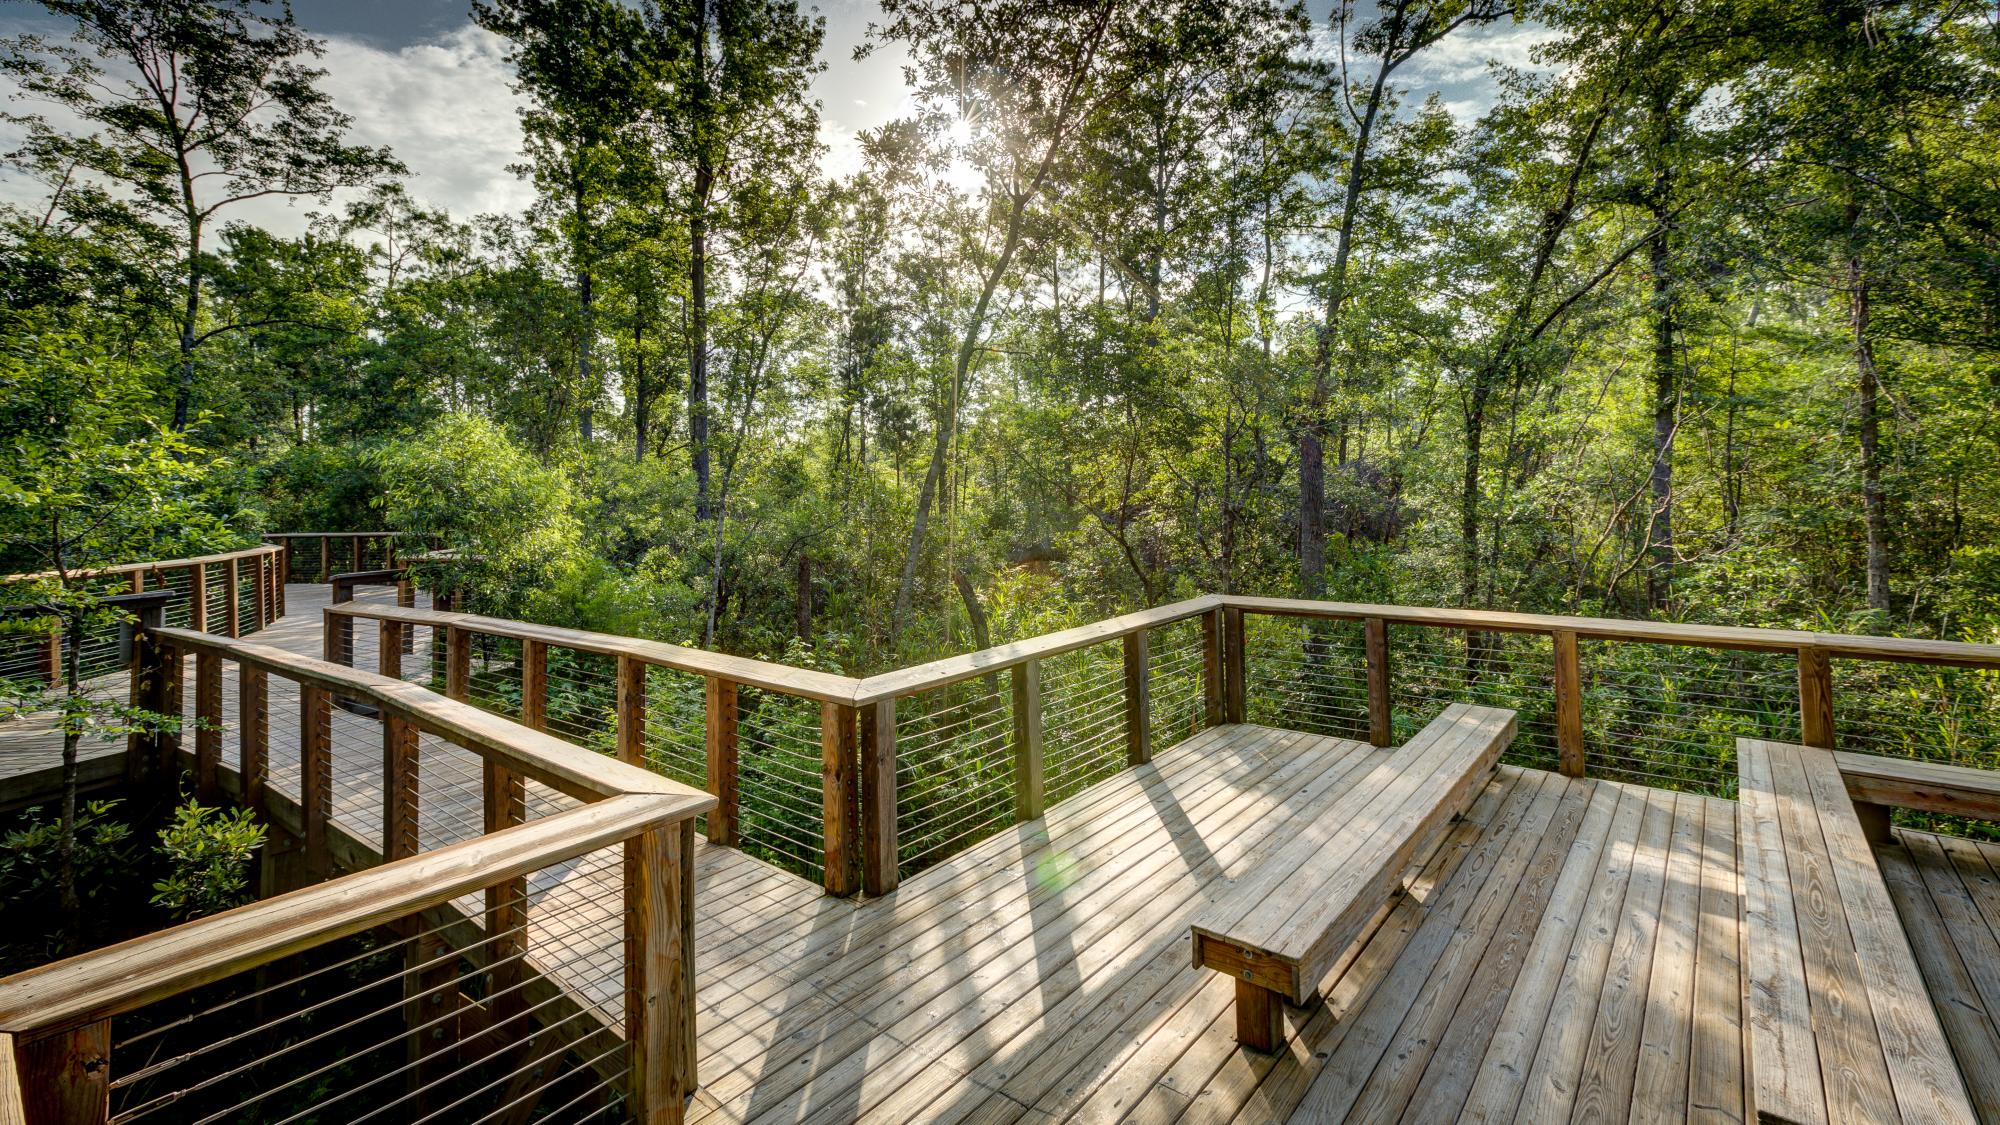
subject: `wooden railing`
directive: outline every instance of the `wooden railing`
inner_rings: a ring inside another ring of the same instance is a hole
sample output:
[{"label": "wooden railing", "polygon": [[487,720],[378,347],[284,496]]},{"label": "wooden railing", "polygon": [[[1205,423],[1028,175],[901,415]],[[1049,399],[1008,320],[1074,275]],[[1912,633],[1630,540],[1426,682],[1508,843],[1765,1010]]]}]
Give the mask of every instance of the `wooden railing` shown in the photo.
[{"label": "wooden railing", "polygon": [[267,532],[265,540],[279,547],[283,553],[283,572],[289,580],[327,583],[333,574],[344,571],[355,572],[373,568],[394,568],[398,561],[398,542],[402,533],[388,531],[345,531],[341,532]]},{"label": "wooden railing", "polygon": [[[240,550],[190,558],[140,562],[73,572],[70,577],[106,594],[168,590],[178,595],[168,612],[171,624],[230,637],[251,635],[284,615],[284,583],[279,547],[264,545]],[[53,684],[60,679],[64,656],[62,636],[53,632],[33,639],[0,638],[0,678],[41,680]],[[84,643],[86,678],[121,667],[115,627],[98,630]],[[0,576],[0,587],[55,578],[52,572]]]},{"label": "wooden railing", "polygon": [[[400,988],[409,1021],[388,1039],[408,1065],[355,1076],[374,1098],[436,1110],[469,1086],[467,1054],[516,1071],[552,1083],[550,1060],[608,1036],[616,1042],[592,1056],[645,1121],[678,1121],[694,1084],[693,866],[695,818],[717,807],[707,794],[402,681],[252,643],[162,625],[159,605],[145,609],[133,645],[133,700],[152,711],[184,714],[183,684],[193,683],[192,735],[162,731],[134,737],[133,756],[160,774],[190,765],[197,794],[212,802],[227,792],[302,844],[305,881],[328,881],[0,980],[0,1106],[20,1105],[15,1121],[72,1123],[108,1121],[115,1088],[124,1099],[120,1121],[172,1104],[175,1116],[235,1095],[215,1084],[241,1072],[219,1064],[250,1045],[272,1052],[241,1064],[263,1066],[302,1036],[270,1014],[273,966],[366,931],[392,934],[365,947],[366,961],[343,961],[345,980],[391,951],[405,959],[369,988]],[[622,1005],[594,1020],[550,1020],[550,1005],[588,1006],[560,981],[561,944],[538,966],[544,998],[529,1008],[525,966],[550,927],[530,932],[529,876],[615,844],[623,850],[624,907],[583,902],[623,934]],[[334,723],[352,704],[366,708],[379,730],[379,806],[336,809]],[[479,777],[456,791],[474,793],[478,822],[443,847],[419,850],[425,803],[455,791],[430,773],[465,768],[449,748],[475,756]],[[158,1006],[180,997],[202,1018],[228,1008],[245,1022],[170,1051],[151,1038],[126,1067],[114,1048],[113,1021],[152,1011],[135,1035],[186,1034],[191,1017]],[[296,801],[272,785],[275,724],[286,701],[295,706]],[[352,1095],[318,1085],[353,1043],[339,1038],[331,1061],[284,1090],[313,1104]],[[263,1071],[250,1104],[270,1116],[270,1074]],[[356,995],[351,991],[301,1006],[298,1020]],[[223,763],[225,731],[235,734],[234,769]],[[569,1028],[553,1048],[535,1045],[564,1022]],[[455,904],[477,891],[484,896],[483,912]],[[481,974],[477,988],[460,987],[460,973]],[[355,830],[372,813],[378,835]]]},{"label": "wooden railing", "polygon": [[[1512,706],[1524,715],[1517,763],[1708,792],[1732,792],[1734,738],[1746,734],[1784,737],[1852,748],[2000,766],[2000,646],[1592,618],[1211,595],[863,679],[615,636],[457,613],[354,603],[329,608],[329,634],[376,620],[384,674],[400,674],[411,629],[430,629],[444,689],[707,789],[719,802],[707,825],[710,841],[740,845],[819,880],[831,893],[888,893],[906,875],[1011,825],[1039,817],[1047,803],[1117,769],[1146,762],[1159,747],[1207,725],[1250,721],[1395,745],[1453,699]],[[1881,687],[1882,666],[1971,670],[1970,707],[1988,721],[1969,750],[1930,745],[1920,731],[1884,727],[1884,708],[1909,692]],[[791,719],[773,718],[774,700],[798,705]],[[551,652],[563,654],[563,670],[551,674]]]}]

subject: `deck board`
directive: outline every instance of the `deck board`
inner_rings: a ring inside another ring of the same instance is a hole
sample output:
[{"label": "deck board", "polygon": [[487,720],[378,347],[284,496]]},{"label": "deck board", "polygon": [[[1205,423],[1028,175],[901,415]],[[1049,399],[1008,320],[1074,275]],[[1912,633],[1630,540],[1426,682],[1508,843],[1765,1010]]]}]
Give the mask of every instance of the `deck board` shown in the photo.
[{"label": "deck board", "polygon": [[[905,882],[881,900],[845,901],[734,849],[697,845],[698,1092],[689,1110],[695,1122],[1242,1122],[1607,1120],[1741,1122],[1745,1103],[1738,806],[1733,802],[1504,766],[1320,984],[1320,999],[1287,1011],[1288,1041],[1275,1057],[1245,1053],[1235,1044],[1229,981],[1187,962],[1187,923],[1266,858],[1332,814],[1381,752],[1354,741],[1242,725],[1204,731]],[[1976,1104],[2000,1121],[2000,847],[1899,830],[1898,843],[1877,849],[1883,874]],[[531,959],[580,996],[616,1007],[619,856],[611,851],[535,877]],[[339,712],[334,733],[336,823],[355,842],[380,836],[379,737],[372,721]],[[477,759],[427,739],[422,743],[423,846],[473,835],[480,826]],[[325,587],[291,586],[290,613],[258,640],[316,656]],[[272,788],[297,796],[297,698],[272,680]],[[535,787],[531,816],[565,800]],[[362,667],[373,667],[372,629],[358,633]],[[422,634],[404,666],[414,675],[427,661]],[[235,716],[234,674],[224,680],[224,715]],[[223,738],[225,767],[235,762],[234,733]]]}]

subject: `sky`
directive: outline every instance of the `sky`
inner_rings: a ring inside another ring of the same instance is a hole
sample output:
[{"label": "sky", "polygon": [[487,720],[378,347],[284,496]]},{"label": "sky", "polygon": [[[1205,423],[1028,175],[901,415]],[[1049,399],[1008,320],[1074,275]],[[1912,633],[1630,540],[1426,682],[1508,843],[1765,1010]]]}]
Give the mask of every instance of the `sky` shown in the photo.
[{"label": "sky", "polygon": [[[299,24],[326,41],[324,85],[338,107],[354,117],[353,142],[388,146],[413,172],[408,189],[419,200],[463,219],[479,212],[520,211],[531,201],[531,189],[506,169],[519,159],[520,132],[503,42],[471,24],[467,0],[292,0]],[[857,164],[856,135],[909,112],[910,93],[902,78],[903,52],[891,45],[858,62],[852,57],[879,13],[874,0],[823,0],[809,5],[826,18],[825,69],[815,80],[828,172],[842,174]],[[1476,115],[1490,100],[1489,64],[1494,60],[1525,67],[1543,29],[1504,24],[1453,37],[1410,64],[1402,76],[1420,95],[1434,90],[1462,120]],[[259,200],[245,205],[232,216],[284,233],[297,232],[318,201]],[[59,36],[65,25],[18,0],[0,11],[0,35],[29,31]],[[0,180],[0,198],[26,202],[26,185]]]}]

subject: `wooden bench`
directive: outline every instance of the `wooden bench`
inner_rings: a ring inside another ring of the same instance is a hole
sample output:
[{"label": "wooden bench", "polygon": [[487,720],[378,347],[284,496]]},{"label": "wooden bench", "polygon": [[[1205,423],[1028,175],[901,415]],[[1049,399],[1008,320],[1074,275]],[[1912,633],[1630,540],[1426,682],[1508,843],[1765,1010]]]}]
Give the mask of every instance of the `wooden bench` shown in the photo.
[{"label": "wooden bench", "polygon": [[1463,813],[1485,783],[1516,730],[1513,711],[1453,704],[1406,745],[1383,753],[1381,760],[1321,821],[1303,826],[1297,835],[1247,872],[1191,925],[1193,964],[1226,973],[1235,980],[1237,1037],[1243,1046],[1269,1052],[1283,1042],[1283,1000],[1304,1004],[1336,961],[1387,907],[1407,868],[1434,847],[1453,819]]},{"label": "wooden bench", "polygon": [[1894,807],[1972,818],[2000,821],[2000,771],[1963,767],[1941,763],[1847,752],[1834,752],[1834,757],[1870,841],[1883,844],[1891,840],[1889,810]]},{"label": "wooden bench", "polygon": [[1967,1123],[1976,1120],[1962,1079],[1832,751],[1742,738],[1739,742],[1739,857],[1743,881],[1745,1008],[1751,1107],[1760,1121]]}]

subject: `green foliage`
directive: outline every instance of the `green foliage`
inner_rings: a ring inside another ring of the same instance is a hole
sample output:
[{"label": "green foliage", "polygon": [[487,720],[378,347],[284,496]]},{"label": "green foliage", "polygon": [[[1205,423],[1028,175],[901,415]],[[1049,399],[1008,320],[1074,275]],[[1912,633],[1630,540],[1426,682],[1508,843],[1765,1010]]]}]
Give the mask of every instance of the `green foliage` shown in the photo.
[{"label": "green foliage", "polygon": [[[40,914],[45,917],[57,906],[61,825],[59,818],[36,806],[21,813],[22,823],[0,836],[0,896],[24,919]],[[76,865],[80,896],[93,908],[115,911],[129,909],[130,904],[110,900],[122,883],[117,876],[137,859],[131,827],[115,814],[120,802],[115,800],[92,800],[78,809],[76,820]]]},{"label": "green foliage", "polygon": [[219,912],[250,900],[249,880],[256,852],[265,843],[266,831],[248,808],[226,809],[204,806],[192,800],[176,808],[171,824],[159,832],[159,849],[169,864],[168,876],[154,884],[151,902],[179,921]]}]

